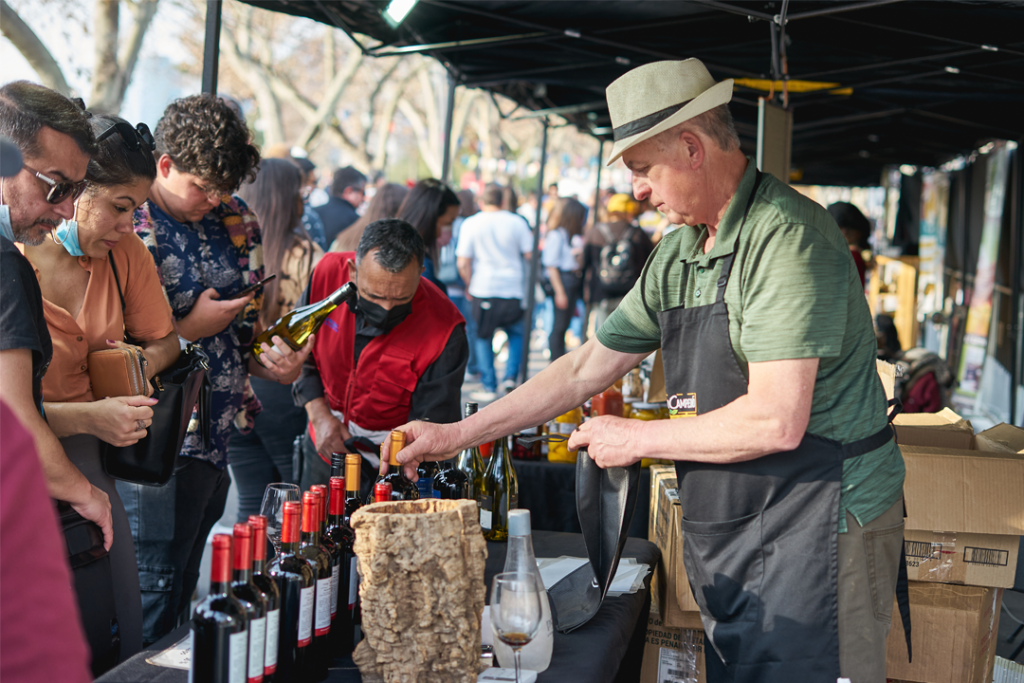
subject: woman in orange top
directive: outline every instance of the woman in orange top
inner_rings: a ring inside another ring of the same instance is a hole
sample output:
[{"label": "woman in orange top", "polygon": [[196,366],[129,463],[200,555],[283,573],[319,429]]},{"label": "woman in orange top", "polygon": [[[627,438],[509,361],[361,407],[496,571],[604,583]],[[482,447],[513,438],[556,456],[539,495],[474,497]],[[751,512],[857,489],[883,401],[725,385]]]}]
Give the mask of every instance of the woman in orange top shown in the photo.
[{"label": "woman in orange top", "polygon": [[[142,649],[142,615],[139,578],[130,528],[113,480],[103,472],[100,457],[100,440],[116,445],[131,445],[144,436],[152,419],[155,400],[144,396],[126,397],[93,396],[88,375],[88,353],[123,344],[126,330],[141,346],[146,357],[148,379],[170,366],[179,356],[179,342],[153,259],[132,227],[133,212],[146,198],[156,173],[150,134],[144,123],[135,128],[118,117],[97,116],[90,119],[98,144],[98,153],[90,160],[86,177],[90,184],[76,205],[77,226],[73,220],[54,227],[50,237],[37,246],[24,246],[24,253],[33,265],[43,294],[44,315],[53,341],[53,359],[43,380],[44,409],[48,423],[74,465],[110,498],[114,533],[110,554],[116,606],[121,635],[121,661]],[[124,294],[124,314],[117,284]],[[111,257],[116,267],[117,280],[109,262]]]}]

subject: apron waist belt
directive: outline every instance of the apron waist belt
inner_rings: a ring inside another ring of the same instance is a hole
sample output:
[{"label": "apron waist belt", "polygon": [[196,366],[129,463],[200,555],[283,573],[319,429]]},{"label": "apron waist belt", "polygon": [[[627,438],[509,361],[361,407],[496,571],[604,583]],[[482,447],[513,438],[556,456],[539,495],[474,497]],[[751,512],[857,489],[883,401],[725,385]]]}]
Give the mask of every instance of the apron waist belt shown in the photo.
[{"label": "apron waist belt", "polygon": [[870,436],[847,444],[839,444],[844,460],[847,459],[860,456],[882,447],[891,440],[895,438],[895,434],[894,430],[890,424],[886,424],[881,430]]}]

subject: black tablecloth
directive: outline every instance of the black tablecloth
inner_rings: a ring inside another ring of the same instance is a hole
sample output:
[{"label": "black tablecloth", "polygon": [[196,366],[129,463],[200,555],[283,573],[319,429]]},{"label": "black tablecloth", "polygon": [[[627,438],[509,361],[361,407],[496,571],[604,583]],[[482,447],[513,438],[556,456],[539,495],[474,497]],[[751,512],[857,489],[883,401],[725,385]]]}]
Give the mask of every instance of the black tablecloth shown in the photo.
[{"label": "black tablecloth", "polygon": [[[600,610],[591,621],[571,634],[556,634],[550,668],[538,676],[538,683],[636,683],[639,679],[648,615],[650,608],[650,574],[642,589],[635,594],[606,599]],[[174,644],[189,633],[187,624],[98,679],[96,683],[186,683],[188,672],[149,665],[145,660]],[[535,552],[538,557],[556,557],[564,555],[586,557],[582,536],[578,534],[535,531],[533,538]],[[630,538],[626,544],[623,557],[632,557],[653,567],[660,560],[660,552],[654,544],[640,539]],[[359,683],[361,678],[350,657],[337,659],[328,678],[329,683]],[[503,569],[507,544],[489,543],[485,575],[486,583],[489,589],[492,576]]]},{"label": "black tablecloth", "polygon": [[[532,529],[539,530],[580,533],[581,529],[577,515],[575,495],[575,464],[552,462],[547,460],[527,461],[515,459],[514,464],[519,483],[519,507],[530,510]],[[636,509],[627,535],[634,538],[647,539],[650,498],[650,470],[645,468],[641,472]]]}]

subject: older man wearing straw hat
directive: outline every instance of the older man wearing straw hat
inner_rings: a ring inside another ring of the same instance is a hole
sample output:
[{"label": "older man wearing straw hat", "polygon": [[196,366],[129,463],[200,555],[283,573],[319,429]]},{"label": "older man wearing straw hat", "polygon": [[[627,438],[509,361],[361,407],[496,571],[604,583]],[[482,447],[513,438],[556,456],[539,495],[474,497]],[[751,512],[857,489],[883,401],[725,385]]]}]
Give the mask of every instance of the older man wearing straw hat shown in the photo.
[{"label": "older man wearing straw hat", "polygon": [[625,74],[606,89],[615,137],[610,163],[621,157],[633,174],[634,196],[649,201],[674,223],[685,226],[659,242],[640,279],[594,338],[507,397],[454,426],[412,423],[404,428],[412,444],[398,456],[409,472],[415,464],[543,422],[601,391],[660,346],[673,421],[645,422],[604,416],[585,422],[569,441],[570,448],[585,446],[600,467],[626,466],[646,456],[675,460],[683,510],[684,562],[710,645],[705,650],[709,681],[833,683],[842,676],[856,683],[882,683],[885,679],[885,644],[901,562],[903,461],[889,426],[884,392],[876,373],[874,332],[855,266],[840,230],[825,210],[765,173],[741,152],[728,107],[733,82],[715,82],[701,62],[693,59],[646,64]]}]

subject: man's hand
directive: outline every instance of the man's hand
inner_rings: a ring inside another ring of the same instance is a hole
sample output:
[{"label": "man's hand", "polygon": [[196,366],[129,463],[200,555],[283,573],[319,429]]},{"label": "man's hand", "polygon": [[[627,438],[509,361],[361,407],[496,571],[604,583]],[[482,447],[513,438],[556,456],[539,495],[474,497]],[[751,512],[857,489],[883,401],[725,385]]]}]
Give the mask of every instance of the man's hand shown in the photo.
[{"label": "man's hand", "polygon": [[152,406],[158,403],[157,399],[143,396],[107,398],[89,403],[90,420],[87,428],[89,433],[114,446],[130,446],[146,436],[146,429],[152,424],[153,414]]},{"label": "man's hand", "polygon": [[225,329],[255,296],[255,292],[249,294],[244,297],[222,301],[218,292],[209,287],[200,294],[189,313],[177,323],[179,335],[191,342],[218,334]]},{"label": "man's hand", "polygon": [[568,446],[570,450],[586,447],[591,458],[602,469],[612,467],[625,467],[639,461],[641,457],[636,446],[638,442],[638,428],[644,423],[640,421],[611,416],[601,416],[585,422],[569,436]]},{"label": "man's hand", "polygon": [[[406,477],[413,481],[417,481],[416,469],[422,461],[438,461],[450,459],[460,451],[459,434],[459,423],[445,424],[436,424],[428,422],[414,421],[396,429],[406,434],[406,445],[396,457],[402,465]],[[390,440],[386,439],[382,445],[381,454],[381,474],[387,473],[390,453]]]},{"label": "man's hand", "polygon": [[[268,374],[267,379],[272,379],[284,384],[289,384],[297,379],[300,373],[303,363],[312,350],[315,342],[315,335],[310,335],[305,344],[298,352],[294,350],[282,339],[276,335],[271,338],[273,346],[264,343],[260,344],[263,352],[258,363],[253,361],[255,365],[261,364]],[[250,370],[260,374],[259,368],[250,366]]]},{"label": "man's hand", "polygon": [[111,506],[108,495],[100,489],[91,485],[88,498],[77,502],[67,501],[76,512],[86,519],[95,523],[101,528],[104,538],[104,548],[109,551],[113,539]]},{"label": "man's hand", "polygon": [[332,453],[338,452],[342,453],[347,452],[345,441],[351,437],[350,432],[342,422],[332,414],[323,399],[317,399],[316,406],[306,409],[313,426],[318,453],[329,459]]}]

